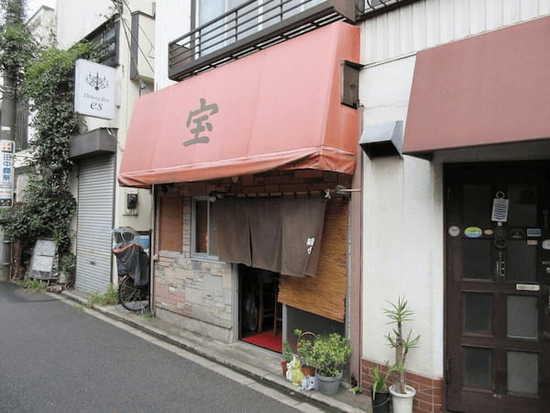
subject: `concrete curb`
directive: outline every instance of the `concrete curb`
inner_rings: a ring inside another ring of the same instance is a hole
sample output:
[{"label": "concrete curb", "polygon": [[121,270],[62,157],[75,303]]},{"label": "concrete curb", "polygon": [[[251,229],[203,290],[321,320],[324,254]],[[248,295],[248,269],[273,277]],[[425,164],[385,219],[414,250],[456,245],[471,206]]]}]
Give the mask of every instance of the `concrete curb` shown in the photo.
[{"label": "concrete curb", "polygon": [[250,378],[259,383],[268,386],[302,402],[306,402],[330,412],[357,413],[364,413],[370,411],[357,408],[317,392],[305,392],[297,390],[293,385],[281,377],[240,361],[221,357],[213,352],[187,340],[167,333],[160,329],[142,324],[121,315],[111,309],[98,306],[88,307],[88,302],[83,298],[69,291],[65,290],[60,294],[64,297],[89,308],[109,318],[127,325],[166,343],[204,358]]}]

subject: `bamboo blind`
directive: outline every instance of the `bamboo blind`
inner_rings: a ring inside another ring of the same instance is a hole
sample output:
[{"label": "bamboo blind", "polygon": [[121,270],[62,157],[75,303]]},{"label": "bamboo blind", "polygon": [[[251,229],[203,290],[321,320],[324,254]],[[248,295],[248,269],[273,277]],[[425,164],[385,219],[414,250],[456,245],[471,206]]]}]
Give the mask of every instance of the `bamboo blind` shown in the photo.
[{"label": "bamboo blind", "polygon": [[341,199],[331,199],[327,204],[323,236],[321,242],[320,258],[317,276],[300,278],[281,275],[279,287],[278,301],[298,309],[306,311],[330,319],[343,322],[345,317],[345,301],[347,293],[348,241],[348,211],[349,201]]}]

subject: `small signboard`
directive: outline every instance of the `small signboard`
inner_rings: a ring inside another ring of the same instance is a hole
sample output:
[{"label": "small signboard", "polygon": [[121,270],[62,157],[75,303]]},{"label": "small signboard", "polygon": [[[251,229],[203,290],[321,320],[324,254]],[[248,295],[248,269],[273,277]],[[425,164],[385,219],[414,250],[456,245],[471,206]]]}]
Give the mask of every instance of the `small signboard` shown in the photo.
[{"label": "small signboard", "polygon": [[14,180],[14,154],[15,142],[10,140],[0,140],[0,156],[1,168],[0,183],[0,207],[13,207]]},{"label": "small signboard", "polygon": [[48,280],[58,278],[55,269],[56,248],[57,248],[55,241],[49,240],[37,240],[32,254],[31,262],[30,277],[35,279],[44,280]]},{"label": "small signboard", "polygon": [[113,119],[115,115],[116,104],[115,103],[116,77],[116,69],[108,66],[99,64],[83,59],[76,60],[75,77],[75,96],[74,100],[75,112],[84,115],[105,119]]}]

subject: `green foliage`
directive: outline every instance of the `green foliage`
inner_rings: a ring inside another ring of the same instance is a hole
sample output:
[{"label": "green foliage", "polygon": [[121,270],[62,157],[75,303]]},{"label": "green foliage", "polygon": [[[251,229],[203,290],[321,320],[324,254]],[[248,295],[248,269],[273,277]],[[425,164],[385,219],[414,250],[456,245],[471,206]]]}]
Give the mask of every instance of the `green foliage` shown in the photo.
[{"label": "green foliage", "polygon": [[68,252],[61,256],[59,266],[61,271],[65,272],[67,274],[75,274],[76,270],[76,259],[75,255],[69,252]]},{"label": "green foliage", "polygon": [[30,291],[37,292],[41,292],[46,291],[47,287],[46,283],[39,280],[33,279],[26,279],[21,281],[17,282],[18,285],[25,289],[32,290]]},{"label": "green foliage", "polygon": [[22,242],[23,246],[31,246],[39,238],[52,238],[57,242],[59,254],[63,255],[70,250],[70,224],[76,209],[76,202],[70,191],[69,181],[72,164],[70,157],[70,137],[79,132],[79,119],[73,110],[73,81],[75,61],[79,58],[86,58],[93,55],[92,47],[85,43],[80,43],[67,50],[49,48],[41,51],[36,58],[27,65],[23,87],[23,91],[31,103],[30,108],[35,114],[33,125],[36,131],[35,139],[31,144],[32,158],[28,164],[34,172],[30,177],[29,184],[25,193],[25,203],[19,207],[2,211],[2,224],[8,238]]},{"label": "green foliage", "polygon": [[372,382],[372,386],[373,400],[376,393],[383,393],[388,391],[389,379],[391,374],[395,372],[395,370],[389,367],[387,362],[384,367],[376,366],[370,369],[370,374]]},{"label": "green foliage", "polygon": [[[16,82],[16,86],[19,86],[23,78],[24,68],[34,57],[37,49],[37,45],[24,22],[24,10],[25,2],[21,0],[0,0],[0,9],[2,12],[1,16],[4,23],[0,27],[0,70],[10,78]],[[4,90],[3,93],[12,92]]]},{"label": "green foliage", "polygon": [[293,355],[292,350],[288,341],[284,341],[283,344],[283,353],[282,351],[283,360],[287,362],[291,362],[293,357]]},{"label": "green foliage", "polygon": [[414,312],[409,310],[407,301],[404,297],[400,297],[397,303],[390,303],[390,308],[384,310],[386,316],[390,319],[389,324],[393,325],[392,331],[385,336],[389,344],[395,351],[395,363],[392,369],[399,374],[398,391],[402,393],[406,393],[405,373],[405,367],[408,354],[410,350],[417,347],[420,339],[420,335],[416,335],[411,329],[405,334],[403,328],[403,323],[414,320]]},{"label": "green foliage", "polygon": [[99,306],[107,306],[114,305],[118,304],[118,291],[113,285],[109,285],[108,289],[103,293],[92,293],[88,295],[88,307]]},{"label": "green foliage", "polygon": [[314,342],[317,337],[314,333],[308,332],[304,332],[298,328],[293,331],[297,338],[297,354],[303,366],[313,366],[312,355],[313,350]]},{"label": "green foliage", "polygon": [[333,333],[327,336],[321,336],[314,340],[311,355],[311,364],[316,368],[319,375],[327,377],[336,377],[342,374],[345,366],[351,356],[351,346],[349,340],[337,333]]}]

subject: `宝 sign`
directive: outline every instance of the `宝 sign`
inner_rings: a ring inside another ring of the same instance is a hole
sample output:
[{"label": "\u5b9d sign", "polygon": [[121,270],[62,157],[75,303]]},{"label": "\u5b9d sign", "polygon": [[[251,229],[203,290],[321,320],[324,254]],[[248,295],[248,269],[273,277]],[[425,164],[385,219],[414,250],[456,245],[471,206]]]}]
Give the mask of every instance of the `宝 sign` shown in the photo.
[{"label": "\u5b9d sign", "polygon": [[0,140],[0,159],[1,163],[0,186],[0,207],[12,207],[13,203],[14,181],[14,152],[15,142],[10,140]]},{"label": "\u5b9d sign", "polygon": [[106,119],[113,119],[115,115],[116,70],[108,66],[99,64],[83,59],[76,60],[75,77],[75,111],[80,114],[95,117]]}]

